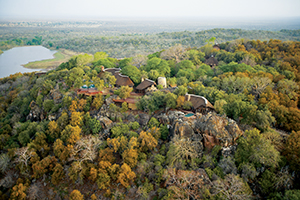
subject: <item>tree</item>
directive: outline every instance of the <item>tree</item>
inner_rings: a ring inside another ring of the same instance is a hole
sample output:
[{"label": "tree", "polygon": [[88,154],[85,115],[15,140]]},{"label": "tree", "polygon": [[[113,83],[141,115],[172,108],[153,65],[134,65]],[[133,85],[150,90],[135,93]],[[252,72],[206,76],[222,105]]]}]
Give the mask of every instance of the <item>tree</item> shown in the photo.
[{"label": "tree", "polygon": [[61,135],[61,139],[65,142],[66,142],[71,145],[76,143],[81,137],[80,135],[81,131],[80,127],[78,126],[73,126],[69,125],[62,131]]},{"label": "tree", "polygon": [[280,161],[280,155],[279,153],[271,143],[270,141],[265,139],[261,133],[256,129],[252,129],[254,130],[249,130],[245,131],[246,138],[240,137],[237,142],[238,142],[238,147],[235,156],[236,161],[240,164],[245,163],[252,163],[257,167],[263,165],[267,166],[274,167],[278,166],[278,162]]},{"label": "tree", "polygon": [[187,138],[181,138],[177,135],[175,135],[171,142],[169,150],[167,153],[167,160],[166,162],[171,166],[175,166],[183,168],[187,164],[193,165],[195,161],[195,159],[200,157],[202,155],[198,153],[203,149],[203,148],[202,144],[196,141],[194,142]]},{"label": "tree", "polygon": [[230,174],[226,176],[224,180],[223,179],[219,179],[213,182],[213,186],[214,194],[218,199],[234,199],[238,200],[251,199],[252,192],[250,188],[247,183],[244,183],[242,179],[238,176],[231,174]]},{"label": "tree", "polygon": [[57,159],[53,156],[48,155],[48,156],[40,161],[37,162],[32,165],[33,174],[32,177],[35,178],[39,178],[45,174],[49,171],[53,171],[52,170],[57,161]]},{"label": "tree", "polygon": [[183,106],[185,101],[185,97],[183,96],[178,96],[177,101],[176,99],[177,106],[175,107],[179,108]]},{"label": "tree", "polygon": [[169,168],[164,175],[166,179],[166,183],[169,187],[167,189],[172,191],[173,195],[172,194],[172,199],[207,199],[204,197],[209,197],[210,193],[206,191],[211,187],[211,182],[207,179],[204,183],[203,175],[198,171],[193,171],[177,170],[174,168]]},{"label": "tree", "polygon": [[74,146],[70,145],[65,146],[63,145],[63,141],[59,139],[57,139],[54,143],[53,147],[53,151],[56,157],[57,157],[62,161],[64,162],[69,158],[70,152],[73,147]]},{"label": "tree", "polygon": [[122,156],[124,163],[128,164],[131,168],[135,167],[137,163],[138,159],[137,161],[138,157],[138,153],[136,149],[128,149],[124,151],[122,155]]},{"label": "tree", "polygon": [[157,79],[160,75],[158,71],[156,70],[150,70],[148,73],[149,78],[154,81],[158,80]]},{"label": "tree", "polygon": [[165,97],[164,101],[166,102],[166,107],[173,108],[173,109],[177,107],[176,106],[177,95],[170,92],[166,94]]},{"label": "tree", "polygon": [[123,99],[125,99],[129,97],[131,92],[132,92],[133,88],[132,88],[128,86],[121,86],[119,90],[118,88],[119,97]]},{"label": "tree", "polygon": [[96,52],[94,55],[94,62],[96,62],[101,59],[106,59],[108,56],[108,54],[104,52]]},{"label": "tree", "polygon": [[96,110],[99,110],[102,106],[104,102],[102,95],[103,94],[98,94],[94,97],[92,105],[95,109],[96,107]]},{"label": "tree", "polygon": [[47,113],[48,112],[54,107],[54,101],[52,100],[46,99],[43,104],[44,109]]},{"label": "tree", "polygon": [[284,153],[287,158],[287,159],[291,165],[291,168],[294,170],[299,171],[300,167],[300,131],[295,132],[294,130],[288,137],[286,142],[285,149]]},{"label": "tree", "polygon": [[128,104],[125,102],[122,103],[121,112],[123,112],[123,113],[127,111],[128,111]]},{"label": "tree", "polygon": [[50,121],[48,124],[48,134],[51,138],[51,140],[53,140],[57,138],[59,138],[60,134],[59,133],[59,128],[58,124],[54,121]]},{"label": "tree", "polygon": [[88,121],[88,126],[90,130],[91,130],[93,134],[95,134],[99,133],[102,128],[100,121],[96,118],[90,118]]},{"label": "tree", "polygon": [[27,189],[27,187],[21,183],[18,183],[20,184],[14,186],[12,189],[12,191],[10,199],[15,200],[25,200],[26,198],[26,193],[25,193]]},{"label": "tree", "polygon": [[15,160],[15,162],[16,162],[22,165],[22,168],[24,164],[26,168],[28,166],[28,162],[30,158],[34,155],[34,151],[28,147],[23,147],[21,148],[20,148],[15,151],[15,155],[17,156]]},{"label": "tree", "polygon": [[180,45],[176,45],[162,52],[160,56],[162,59],[171,60],[173,59],[177,62],[175,63],[179,63],[182,60],[186,59],[188,57],[185,50],[182,46],[182,45],[178,44]]},{"label": "tree", "polygon": [[141,150],[144,151],[151,150],[156,147],[158,142],[157,141],[152,135],[151,133],[142,131],[139,136],[138,138],[138,142],[139,140]]},{"label": "tree", "polygon": [[125,162],[121,167],[121,171],[118,178],[118,182],[120,182],[123,186],[127,188],[128,186],[129,188],[129,183],[136,177],[135,173],[131,170],[130,166],[128,166]]},{"label": "tree", "polygon": [[102,143],[98,136],[95,136],[90,135],[83,137],[79,140],[76,143],[70,153],[70,160],[74,160],[78,162],[79,162],[80,165],[82,165],[82,162],[87,161],[93,162],[97,155],[98,151],[99,148]]},{"label": "tree", "polygon": [[78,112],[72,112],[71,114],[70,125],[75,126],[81,126],[82,124],[82,113]]},{"label": "tree", "polygon": [[178,95],[179,96],[184,96],[188,91],[188,89],[184,86],[180,85],[182,86],[179,86],[175,89],[174,94]]},{"label": "tree", "polygon": [[125,66],[123,69],[122,67],[121,73],[124,75],[130,76],[128,77],[136,84],[140,83],[141,81],[141,75],[140,71],[137,67],[130,65]]},{"label": "tree", "polygon": [[156,57],[154,57],[147,61],[147,64],[145,68],[148,72],[152,70],[154,70],[158,71],[161,76],[168,76],[170,74],[171,70],[167,61],[161,59]]},{"label": "tree", "polygon": [[53,174],[51,176],[51,183],[55,185],[58,185],[60,181],[64,177],[64,173],[63,168],[61,164],[57,163],[55,167],[53,169]]},{"label": "tree", "polygon": [[159,123],[160,124],[158,120],[156,118],[152,117],[151,118],[148,123],[149,128],[158,127],[159,127]]},{"label": "tree", "polygon": [[50,146],[49,148],[47,141],[46,143],[46,138],[47,138],[45,134],[41,132],[37,132],[36,135],[35,139],[28,145],[32,148],[33,148],[39,152],[40,152],[40,153],[44,158],[47,155],[50,150]]},{"label": "tree", "polygon": [[10,163],[10,159],[8,155],[8,154],[3,153],[1,154],[0,155],[0,170],[4,175],[4,173],[7,169],[8,168]]},{"label": "tree", "polygon": [[84,200],[84,196],[80,193],[81,192],[77,190],[73,190],[70,195],[69,199],[72,200]]},{"label": "tree", "polygon": [[186,53],[188,53],[189,60],[193,62],[194,65],[198,65],[203,64],[201,63],[205,61],[205,53],[192,49],[193,50],[190,50]]},{"label": "tree", "polygon": [[148,58],[147,56],[143,55],[137,55],[134,57],[133,58],[130,64],[137,67],[137,68],[141,68],[139,67],[146,65]]},{"label": "tree", "polygon": [[[81,76],[82,78],[84,74],[85,73],[82,68],[77,67],[73,67],[75,68],[72,68],[69,72],[68,76],[65,77],[66,83],[69,87],[72,87],[73,85],[75,86],[73,87],[78,87],[82,86],[82,80]],[[74,85],[75,82],[76,80],[76,86]]]},{"label": "tree", "polygon": [[115,85],[116,81],[116,80],[115,76],[111,75],[108,75],[107,78],[109,84],[113,86]]}]

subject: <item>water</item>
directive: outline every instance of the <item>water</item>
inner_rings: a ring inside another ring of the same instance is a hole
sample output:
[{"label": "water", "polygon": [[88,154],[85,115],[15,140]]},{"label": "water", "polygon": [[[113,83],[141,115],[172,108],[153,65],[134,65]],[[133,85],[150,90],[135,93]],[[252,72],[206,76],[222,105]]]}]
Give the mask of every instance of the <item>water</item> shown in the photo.
[{"label": "water", "polygon": [[184,116],[186,117],[190,117],[195,115],[193,113],[189,113]]},{"label": "water", "polygon": [[42,46],[27,46],[25,47],[16,47],[9,50],[3,52],[0,56],[0,78],[2,78],[18,72],[24,73],[27,72],[40,71],[40,69],[28,69],[21,66],[30,62],[37,61],[54,58],[53,54],[57,52],[53,50],[50,50]]}]

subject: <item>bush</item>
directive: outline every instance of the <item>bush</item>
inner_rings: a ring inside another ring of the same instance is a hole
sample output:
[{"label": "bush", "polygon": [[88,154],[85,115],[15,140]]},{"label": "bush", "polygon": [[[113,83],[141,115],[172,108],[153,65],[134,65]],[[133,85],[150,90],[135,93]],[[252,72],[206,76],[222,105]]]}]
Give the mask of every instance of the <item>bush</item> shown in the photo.
[{"label": "bush", "polygon": [[160,127],[161,139],[166,140],[169,134],[169,130],[167,126],[168,125],[161,125]]},{"label": "bush", "polygon": [[130,122],[130,126],[133,130],[137,130],[140,126],[138,122],[132,122],[131,124]]}]

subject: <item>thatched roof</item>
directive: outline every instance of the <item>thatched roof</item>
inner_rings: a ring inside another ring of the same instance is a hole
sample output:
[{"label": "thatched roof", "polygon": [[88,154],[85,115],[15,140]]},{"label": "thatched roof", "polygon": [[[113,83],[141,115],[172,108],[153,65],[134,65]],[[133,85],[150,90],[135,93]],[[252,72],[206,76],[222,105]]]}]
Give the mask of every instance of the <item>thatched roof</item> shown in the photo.
[{"label": "thatched roof", "polygon": [[200,107],[205,107],[214,109],[213,105],[208,101],[205,97],[192,94],[186,94],[185,97],[185,101],[190,101],[192,104],[194,109],[196,109]]},{"label": "thatched roof", "polygon": [[213,44],[213,48],[219,50],[220,50],[220,45],[217,43],[216,42],[214,46]]},{"label": "thatched roof", "polygon": [[148,89],[146,88],[153,86],[151,85],[155,85],[157,84],[153,81],[148,79],[146,79],[136,87],[137,90],[141,90]]},{"label": "thatched roof", "polygon": [[118,68],[107,68],[102,71],[107,72],[109,72],[113,74],[114,76],[115,73],[120,71],[122,69]]},{"label": "thatched roof", "polygon": [[122,69],[118,68],[108,68],[104,69],[104,66],[98,75],[98,77],[103,78],[105,73],[105,72],[109,72],[113,74],[111,75],[116,75],[114,74],[118,72]]},{"label": "thatched roof", "polygon": [[212,66],[211,67],[219,65],[218,64],[218,62],[216,58],[212,56],[213,57],[211,57],[205,61],[205,64]]},{"label": "thatched roof", "polygon": [[115,73],[116,83],[115,82],[116,86],[128,86],[133,87],[134,85],[134,84],[131,79],[127,76],[123,75],[118,74],[120,73]]}]

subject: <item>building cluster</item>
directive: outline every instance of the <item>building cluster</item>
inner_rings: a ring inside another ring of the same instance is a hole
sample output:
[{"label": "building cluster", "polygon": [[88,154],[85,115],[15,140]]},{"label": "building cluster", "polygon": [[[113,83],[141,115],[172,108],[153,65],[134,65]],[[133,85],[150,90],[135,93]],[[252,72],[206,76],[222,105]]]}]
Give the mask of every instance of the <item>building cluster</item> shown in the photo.
[{"label": "building cluster", "polygon": [[[157,85],[161,85],[163,88],[167,88],[167,82],[165,77],[158,77],[157,84],[154,80],[146,79],[142,78],[141,83],[134,88],[135,94],[137,96],[143,96],[148,92],[152,92],[157,90]],[[111,73],[116,79],[115,86],[118,87],[125,86],[134,87],[133,81],[127,76],[121,74],[121,68],[107,68],[105,69],[102,65],[100,73],[97,76],[100,78],[105,78],[106,74],[104,73]],[[190,101],[192,105],[193,110],[204,113],[209,111],[214,110],[213,105],[204,97],[198,95],[190,94],[185,94],[185,101]],[[102,91],[98,91],[93,84],[88,87],[85,85],[81,87],[81,88],[77,90],[77,94],[83,94],[89,96],[95,96],[96,94],[103,93]],[[127,98],[125,99],[113,99],[113,101],[116,105],[120,105],[125,102],[128,103],[128,107],[132,109],[136,109],[135,102],[136,104],[136,98]],[[213,55],[208,59],[206,60],[205,64],[209,65],[213,68],[218,65],[217,59]],[[220,48],[217,43],[213,48],[219,50]]]}]

